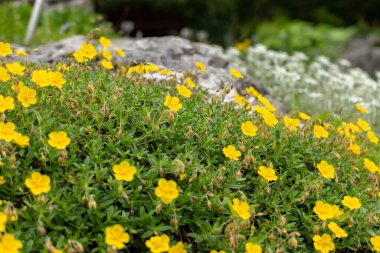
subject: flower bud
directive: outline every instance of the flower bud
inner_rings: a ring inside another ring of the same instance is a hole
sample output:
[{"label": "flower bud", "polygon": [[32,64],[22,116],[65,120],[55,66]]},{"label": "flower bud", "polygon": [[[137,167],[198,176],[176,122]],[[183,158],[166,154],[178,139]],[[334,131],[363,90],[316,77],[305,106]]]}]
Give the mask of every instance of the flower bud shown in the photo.
[{"label": "flower bud", "polygon": [[149,112],[148,112],[145,119],[146,120],[146,124],[149,124],[151,121],[151,116]]},{"label": "flower bud", "polygon": [[268,238],[268,239],[271,244],[275,241],[275,237],[273,233],[271,233]]},{"label": "flower bud", "polygon": [[95,209],[97,208],[97,204],[93,198],[93,195],[91,195],[89,196],[88,207],[91,209]]},{"label": "flower bud", "polygon": [[158,215],[161,211],[162,209],[162,208],[161,204],[158,204],[157,206],[156,204],[155,211]]},{"label": "flower bud", "polygon": [[318,225],[314,225],[313,228],[313,233],[315,234],[319,234],[320,229]]},{"label": "flower bud", "polygon": [[38,235],[42,236],[46,235],[47,232],[44,226],[43,225],[39,225],[37,228],[37,231]]},{"label": "flower bud", "polygon": [[74,250],[73,252],[78,253],[84,252],[84,250],[82,244],[77,241],[73,240],[68,240],[68,242],[70,246],[70,248]]}]

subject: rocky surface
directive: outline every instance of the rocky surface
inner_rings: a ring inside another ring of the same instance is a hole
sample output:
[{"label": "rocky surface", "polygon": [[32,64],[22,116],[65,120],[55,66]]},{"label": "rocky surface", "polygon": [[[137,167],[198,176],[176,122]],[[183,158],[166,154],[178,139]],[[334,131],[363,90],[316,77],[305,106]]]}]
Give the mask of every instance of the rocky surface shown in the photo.
[{"label": "rocky surface", "polygon": [[[113,46],[120,48],[125,52],[125,58],[115,57],[116,64],[123,65],[134,65],[138,63],[152,63],[164,68],[172,70],[179,74],[185,71],[196,71],[194,61],[201,61],[206,67],[206,71],[198,76],[198,83],[201,88],[205,89],[211,94],[217,94],[224,88],[229,86],[234,82],[234,86],[226,98],[226,100],[231,100],[237,92],[244,95],[246,87],[253,86],[261,93],[269,98],[273,102],[281,107],[282,106],[271,99],[266,88],[253,79],[246,73],[242,72],[245,77],[243,80],[233,80],[229,73],[231,67],[239,68],[229,62],[225,56],[221,47],[199,43],[195,43],[179,37],[170,36],[166,37],[157,37],[137,39],[128,38],[124,38],[112,40]],[[65,61],[68,55],[81,47],[81,43],[85,41],[87,37],[81,36],[75,36],[70,38],[38,47],[38,51],[30,54],[29,60],[36,62],[46,62],[50,63],[60,61]]]},{"label": "rocky surface", "polygon": [[372,77],[376,77],[376,71],[380,71],[380,37],[374,35],[370,35],[370,36],[359,38],[354,39],[349,43],[344,52],[342,57],[350,61],[353,66],[359,67],[369,73]]}]

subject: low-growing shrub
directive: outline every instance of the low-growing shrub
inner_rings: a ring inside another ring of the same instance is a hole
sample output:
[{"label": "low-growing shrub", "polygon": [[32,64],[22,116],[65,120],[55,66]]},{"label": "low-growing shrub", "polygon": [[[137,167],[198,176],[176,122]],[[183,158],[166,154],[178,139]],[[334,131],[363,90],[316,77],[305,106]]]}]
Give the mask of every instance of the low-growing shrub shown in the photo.
[{"label": "low-growing shrub", "polygon": [[[171,79],[169,70],[160,72],[169,78],[159,84],[149,80],[149,73],[160,71],[154,64],[115,67],[111,61],[103,60],[101,64],[91,61],[100,53],[88,43],[67,59],[73,63],[68,67],[62,64],[50,66],[22,61],[13,55],[3,58],[12,52],[8,44],[1,43],[0,48],[1,61],[0,74],[1,85],[0,108],[2,115],[0,125],[1,176],[0,197],[2,201],[0,216],[1,225],[0,252],[143,252],[247,252],[322,251],[368,251],[372,248],[379,249],[378,157],[376,144],[368,141],[370,127],[361,121],[357,124],[333,120],[332,116],[312,117],[302,113],[279,118],[272,104],[251,87],[246,91],[259,101],[259,105],[248,104],[248,99],[237,95],[235,104],[222,104],[223,97],[211,98],[201,90],[192,88],[196,80],[186,81],[188,86],[179,86]],[[231,70],[232,76],[242,78],[238,70]],[[200,61],[196,63],[200,71],[207,71]],[[102,45],[109,47],[111,42],[103,39]],[[369,140],[376,142],[376,135]]]}]

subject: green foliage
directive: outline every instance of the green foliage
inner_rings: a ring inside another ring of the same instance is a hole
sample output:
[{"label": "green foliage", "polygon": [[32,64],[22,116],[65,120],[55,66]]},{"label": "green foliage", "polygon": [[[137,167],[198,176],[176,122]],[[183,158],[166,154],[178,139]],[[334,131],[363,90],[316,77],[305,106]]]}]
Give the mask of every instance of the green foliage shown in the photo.
[{"label": "green foliage", "polygon": [[[101,29],[102,33],[109,36],[114,34],[110,25],[106,23],[100,15],[94,14],[87,10],[72,8],[66,8],[64,9],[42,9],[37,27],[30,44],[35,45],[57,40],[79,34],[87,34],[96,27]],[[32,5],[27,4],[4,3],[0,5],[0,39],[6,41],[21,44],[23,43],[28,23],[32,10]]]},{"label": "green foliage", "polygon": [[[48,237],[57,248],[69,250],[68,240],[75,240],[82,244],[86,252],[106,252],[104,231],[107,226],[120,223],[131,236],[131,240],[126,246],[126,252],[147,252],[145,241],[155,234],[168,234],[172,242],[183,241],[190,252],[208,252],[213,249],[242,252],[247,241],[258,243],[267,250],[310,252],[313,248],[313,235],[331,232],[312,210],[317,200],[339,205],[344,212],[342,216],[333,220],[347,231],[349,238],[333,239],[338,251],[354,250],[363,251],[370,249],[369,237],[379,234],[379,209],[377,176],[364,169],[362,156],[379,161],[378,155],[373,152],[376,148],[360,135],[357,140],[363,151],[361,156],[355,156],[347,149],[348,141],[335,130],[341,122],[337,119],[336,125],[328,128],[330,135],[328,139],[318,139],[313,136],[313,126],[323,123],[317,118],[307,121],[295,132],[288,131],[282,121],[274,128],[266,126],[258,114],[253,115],[233,104],[222,104],[222,97],[214,97],[207,103],[209,96],[200,90],[195,90],[191,99],[180,98],[184,107],[175,113],[164,106],[165,95],[177,95],[174,80],[155,83],[138,75],[127,78],[122,70],[107,71],[92,63],[86,65],[76,65],[64,72],[67,82],[61,91],[54,87],[39,88],[30,79],[30,75],[15,78],[0,87],[1,95],[16,97],[10,84],[21,80],[28,86],[37,89],[37,104],[25,109],[18,101],[14,110],[4,113],[5,120],[15,122],[17,131],[30,137],[30,147],[23,149],[12,143],[1,142],[1,160],[4,164],[0,169],[6,181],[0,188],[0,197],[4,202],[3,210],[9,211],[12,205],[18,214],[18,221],[7,223],[7,232],[15,234],[24,244],[23,252],[41,252]],[[52,182],[51,191],[43,196],[33,196],[23,182],[35,171],[48,175]],[[178,184],[180,196],[168,205],[161,203],[154,191],[159,178],[172,179]],[[115,180],[112,166],[126,160],[137,167],[137,173],[131,183]],[[53,131],[66,131],[71,139],[71,144],[63,152],[48,146],[48,134]],[[231,208],[233,197],[249,202],[251,219],[244,222]],[[336,179],[324,179],[316,168],[316,164],[325,159],[336,168]],[[257,174],[260,165],[273,166],[279,179],[269,183]],[[241,133],[241,123],[250,119],[258,128],[258,135],[249,139]],[[349,210],[340,203],[345,195],[358,197],[363,205],[359,210]],[[232,144],[243,153],[238,161],[229,160],[224,156],[222,148]],[[29,74],[35,69],[47,69],[48,66],[25,63]],[[97,204],[96,208],[89,206],[91,197]],[[326,114],[322,120],[332,120],[334,116]],[[183,181],[178,177],[183,173],[188,175]]]},{"label": "green foliage", "polygon": [[260,43],[267,45],[269,48],[284,51],[291,53],[298,51],[304,52],[310,55],[318,55],[322,54],[334,59],[340,56],[342,50],[346,44],[356,32],[355,28],[343,28],[333,27],[325,24],[313,25],[300,21],[277,21],[275,22],[265,22],[259,25],[256,33]]}]

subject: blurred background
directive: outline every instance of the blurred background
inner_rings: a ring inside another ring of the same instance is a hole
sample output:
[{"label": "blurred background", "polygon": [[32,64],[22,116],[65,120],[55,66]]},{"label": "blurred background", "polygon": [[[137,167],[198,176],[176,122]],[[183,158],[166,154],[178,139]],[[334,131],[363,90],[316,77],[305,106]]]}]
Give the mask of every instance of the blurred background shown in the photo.
[{"label": "blurred background", "polygon": [[[241,48],[250,43],[260,42],[272,49],[285,51],[289,53],[300,51],[312,56],[322,54],[334,59],[340,57],[349,43],[357,38],[362,38],[361,43],[366,43],[367,36],[370,44],[380,46],[380,40],[376,39],[380,34],[380,0],[334,0],[212,0],[60,0],[45,0],[33,37],[27,44],[34,45],[57,40],[76,34],[86,34],[90,32],[96,27],[101,29],[103,35],[111,37],[127,36],[134,37],[141,37],[175,35],[181,36],[194,41],[213,43],[226,47],[236,45]],[[0,0],[0,40],[4,40],[12,43],[23,44],[28,21],[31,15],[34,1],[30,0],[16,0],[10,1]]]}]

